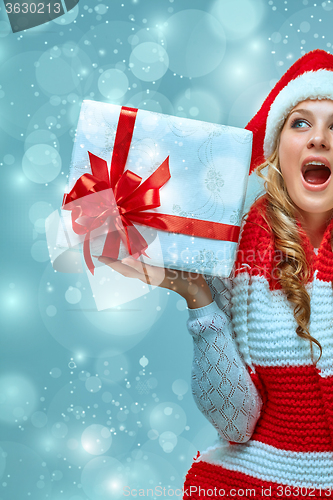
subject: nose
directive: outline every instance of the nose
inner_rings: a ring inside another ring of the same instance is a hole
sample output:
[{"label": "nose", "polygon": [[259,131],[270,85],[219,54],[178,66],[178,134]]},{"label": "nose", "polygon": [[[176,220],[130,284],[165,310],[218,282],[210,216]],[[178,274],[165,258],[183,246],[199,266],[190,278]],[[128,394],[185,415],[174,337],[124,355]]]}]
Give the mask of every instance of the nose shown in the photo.
[{"label": "nose", "polygon": [[313,128],[313,133],[307,145],[308,149],[314,148],[317,149],[326,150],[330,148],[330,138],[327,131],[322,128]]}]

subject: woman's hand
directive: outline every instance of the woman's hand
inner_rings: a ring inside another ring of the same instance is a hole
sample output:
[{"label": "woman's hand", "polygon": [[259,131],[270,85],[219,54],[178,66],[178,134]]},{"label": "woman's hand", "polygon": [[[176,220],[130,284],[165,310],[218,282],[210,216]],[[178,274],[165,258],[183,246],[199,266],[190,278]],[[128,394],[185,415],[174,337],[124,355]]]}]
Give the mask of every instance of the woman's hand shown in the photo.
[{"label": "woman's hand", "polygon": [[213,301],[211,293],[207,283],[201,274],[191,273],[148,265],[131,257],[127,257],[120,261],[101,256],[96,258],[100,261],[126,277],[139,279],[143,282],[155,286],[159,286],[174,291],[183,297],[187,302],[188,308],[193,309],[208,305]]}]

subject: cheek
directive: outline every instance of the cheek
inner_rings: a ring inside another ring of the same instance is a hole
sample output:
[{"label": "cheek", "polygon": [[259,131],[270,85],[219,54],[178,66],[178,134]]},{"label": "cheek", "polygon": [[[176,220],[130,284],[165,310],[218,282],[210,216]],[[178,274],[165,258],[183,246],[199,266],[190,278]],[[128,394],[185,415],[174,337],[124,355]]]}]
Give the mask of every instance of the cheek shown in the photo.
[{"label": "cheek", "polygon": [[291,138],[282,134],[281,135],[279,150],[279,159],[281,171],[287,185],[295,177],[299,171],[299,161],[300,163],[302,145],[300,143],[301,141],[294,137]]},{"label": "cheek", "polygon": [[284,183],[289,195],[291,196],[293,191],[294,191],[293,186],[294,184],[293,179],[294,181],[293,176],[290,171],[291,170],[285,169],[284,171],[281,167],[282,176],[283,174]]},{"label": "cheek", "polygon": [[279,152],[280,164],[285,162],[289,159],[294,156],[296,150],[298,149],[297,143],[298,142],[288,137],[288,134],[285,135],[281,134],[281,136],[279,148]]},{"label": "cheek", "polygon": [[290,160],[297,161],[301,158],[302,152],[305,147],[307,141],[306,134],[302,133],[297,134],[294,132],[286,129],[285,133],[281,132],[280,138],[279,153],[279,157]]},{"label": "cheek", "polygon": [[292,148],[288,149],[284,149],[281,155],[279,155],[280,165],[281,172],[284,180],[284,183],[290,197],[292,198],[294,193],[297,182],[297,170],[295,163],[295,152]]}]

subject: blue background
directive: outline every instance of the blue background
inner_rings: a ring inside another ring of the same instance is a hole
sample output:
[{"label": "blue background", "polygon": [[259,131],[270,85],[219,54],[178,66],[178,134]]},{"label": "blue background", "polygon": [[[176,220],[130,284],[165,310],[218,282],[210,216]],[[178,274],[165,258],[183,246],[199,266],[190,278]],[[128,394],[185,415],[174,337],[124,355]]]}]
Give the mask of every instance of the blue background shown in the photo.
[{"label": "blue background", "polygon": [[154,488],[159,485],[174,490],[182,487],[184,476],[197,452],[212,444],[217,435],[193,403],[190,387],[192,344],[186,328],[187,313],[184,300],[175,294],[156,289],[130,303],[122,310],[97,312],[86,275],[56,274],[50,265],[45,235],[45,218],[61,206],[81,102],[86,98],[223,124],[244,127],[281,75],[302,54],[317,47],[332,52],[333,3],[304,0],[118,0],[107,2],[80,0],[79,4],[66,15],[39,27],[12,34],[3,4],[0,11],[0,94],[1,238],[2,260],[1,280],[0,469],[0,499],[98,500],[123,498],[123,489]]}]

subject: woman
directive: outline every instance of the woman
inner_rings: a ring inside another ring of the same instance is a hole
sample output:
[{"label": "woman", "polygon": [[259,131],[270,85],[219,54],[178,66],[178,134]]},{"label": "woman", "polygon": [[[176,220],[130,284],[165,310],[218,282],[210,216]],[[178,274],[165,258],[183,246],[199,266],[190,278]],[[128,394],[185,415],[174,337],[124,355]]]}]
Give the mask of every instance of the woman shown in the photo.
[{"label": "woman", "polygon": [[[247,127],[254,135],[252,165],[262,177],[262,168],[267,167],[266,194],[252,205],[242,230],[232,281],[231,304],[222,307],[222,300],[229,293],[218,278],[205,281],[202,275],[193,280],[188,275],[167,270],[162,286],[174,290],[187,299],[190,315],[188,326],[194,340],[193,389],[197,404],[228,444],[219,443],[197,457],[187,475],[184,487],[184,498],[198,499],[230,497],[311,498],[329,497],[333,488],[333,262],[332,241],[333,218],[333,56],[318,50],[305,55],[292,66],[276,85]],[[126,275],[154,283],[156,270],[148,267],[144,276],[134,260],[126,259],[111,266]]]}]

